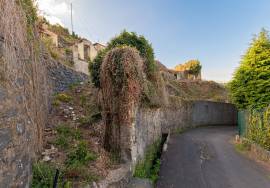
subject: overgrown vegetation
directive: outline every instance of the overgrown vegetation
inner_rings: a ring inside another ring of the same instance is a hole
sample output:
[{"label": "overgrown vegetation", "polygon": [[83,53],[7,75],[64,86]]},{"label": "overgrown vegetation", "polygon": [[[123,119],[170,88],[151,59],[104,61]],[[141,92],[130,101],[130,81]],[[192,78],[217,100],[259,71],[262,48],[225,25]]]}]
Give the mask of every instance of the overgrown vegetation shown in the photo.
[{"label": "overgrown vegetation", "polygon": [[134,176],[137,177],[142,178],[146,178],[150,179],[155,183],[157,180],[159,176],[158,173],[159,173],[160,165],[160,161],[159,157],[160,154],[161,140],[159,140],[154,143],[154,144],[150,146],[146,152],[145,157],[142,161],[138,162],[138,163],[135,168]]},{"label": "overgrown vegetation", "polygon": [[240,143],[236,143],[235,146],[236,150],[240,152],[244,152],[249,151],[251,147],[251,143],[246,140],[242,140]]},{"label": "overgrown vegetation", "polygon": [[67,94],[63,93],[60,93],[56,95],[55,99],[58,100],[62,102],[70,102],[72,99],[72,97]]},{"label": "overgrown vegetation", "polygon": [[192,74],[196,76],[201,72],[201,68],[202,68],[201,64],[199,60],[189,60],[189,61],[182,65],[181,64],[176,66],[175,69],[177,71],[188,71],[189,74]]},{"label": "overgrown vegetation", "polygon": [[[57,167],[60,172],[60,177],[58,180],[58,187],[63,187],[67,188],[76,187],[83,187],[87,185],[91,185],[93,181],[97,181],[107,175],[108,169],[112,168],[117,164],[113,164],[110,160],[110,154],[104,151],[102,143],[104,129],[100,121],[101,117],[100,108],[97,100],[97,89],[93,87],[89,82],[84,85],[76,83],[71,85],[68,91],[61,93],[59,93],[54,96],[53,103],[57,103],[52,110],[52,112],[49,122],[55,126],[48,129],[46,133],[44,142],[46,146],[45,153],[53,153],[48,155],[50,160],[47,162],[37,162],[34,168],[38,167],[39,171],[34,171],[34,176],[33,183],[34,187],[46,187],[51,188],[56,169]],[[52,173],[46,174],[47,169],[51,169]],[[74,100],[76,96],[79,100]]]},{"label": "overgrown vegetation", "polygon": [[85,166],[90,161],[96,160],[97,156],[93,153],[88,150],[87,142],[83,141],[80,141],[76,147],[69,153],[67,157],[66,164],[69,167],[74,167]]},{"label": "overgrown vegetation", "polygon": [[[104,118],[106,123],[105,126],[106,127],[105,136],[104,146],[108,151],[113,152],[120,153],[121,144],[120,141],[120,131],[114,131],[116,130],[120,130],[122,125],[128,125],[131,120],[131,114],[127,113],[133,105],[139,104],[142,87],[143,76],[142,65],[143,63],[139,54],[137,50],[133,48],[125,46],[126,47],[118,47],[112,50],[107,54],[105,59],[102,65],[101,74],[101,80],[103,103]],[[113,114],[114,118],[111,119]]]},{"label": "overgrown vegetation", "polygon": [[[48,164],[44,162],[37,162],[39,163],[34,163],[32,168],[33,172],[32,171],[33,176],[31,186],[33,188],[49,188],[53,187],[53,181],[55,176],[56,170],[56,168],[51,165]],[[61,173],[60,178],[62,175]]]},{"label": "overgrown vegetation", "polygon": [[235,103],[238,108],[243,109],[251,108],[260,109],[268,106],[270,102],[270,41],[269,36],[267,31],[263,29],[258,36],[254,38],[249,48],[246,53],[243,57],[240,64],[239,68],[235,71],[234,76],[232,80],[228,86],[230,90],[231,99],[233,103]]},{"label": "overgrown vegetation", "polygon": [[79,140],[81,137],[81,132],[77,129],[73,128],[66,124],[61,124],[56,127],[57,136],[55,142],[56,145],[63,149],[68,149],[70,142],[71,144],[72,139]]},{"label": "overgrown vegetation", "polygon": [[[67,152],[66,158],[64,162],[60,167],[60,173],[59,184],[68,187],[72,180],[80,179],[81,181],[88,182],[92,182],[98,178],[94,173],[90,171],[87,167],[91,161],[95,161],[97,159],[97,155],[93,152],[89,150],[88,142],[82,139],[82,133],[77,129],[73,128],[66,124],[61,124],[56,127],[57,136],[55,142],[56,145]],[[47,188],[45,187],[51,188],[52,186],[53,180],[56,170],[55,164],[51,163],[39,162],[33,165],[33,176],[32,187],[42,187]]]},{"label": "overgrown vegetation", "polygon": [[269,107],[263,110],[251,110],[249,114],[248,121],[247,123],[246,121],[247,128],[246,126],[246,131],[244,135],[246,138],[258,144],[267,150],[269,150],[270,152],[270,105]]},{"label": "overgrown vegetation", "polygon": [[37,12],[37,8],[34,6],[33,1],[34,0],[17,0],[17,2],[22,8],[24,12],[26,17],[27,29],[28,38],[29,40],[33,40],[34,38],[34,29],[38,19]]},{"label": "overgrown vegetation", "polygon": [[52,39],[47,37],[42,37],[42,39],[41,37],[42,41],[46,48],[49,52],[52,58],[55,59],[59,59],[60,54],[59,53],[55,48],[53,44]]},{"label": "overgrown vegetation", "polygon": [[89,62],[89,71],[91,74],[92,82],[94,83],[95,87],[100,87],[100,70],[102,62],[106,54],[107,50],[108,49],[104,49],[104,50],[99,51],[97,55],[92,62]]},{"label": "overgrown vegetation", "polygon": [[91,63],[90,61],[89,70],[91,72],[93,83],[94,83],[96,87],[100,87],[100,75],[101,65],[107,52],[114,48],[124,46],[128,46],[136,48],[139,51],[140,55],[143,59],[145,67],[145,71],[148,77],[150,78],[154,76],[156,69],[157,71],[156,64],[156,63],[154,59],[154,52],[152,47],[150,43],[142,36],[137,35],[135,32],[131,32],[123,31],[120,35],[112,39],[108,44],[107,48],[102,51],[98,53],[97,57]]}]

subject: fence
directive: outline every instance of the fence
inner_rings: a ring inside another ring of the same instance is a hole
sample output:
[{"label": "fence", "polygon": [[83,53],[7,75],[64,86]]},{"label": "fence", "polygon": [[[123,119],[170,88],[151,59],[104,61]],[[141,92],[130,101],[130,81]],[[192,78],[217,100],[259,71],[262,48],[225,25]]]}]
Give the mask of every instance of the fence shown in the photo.
[{"label": "fence", "polygon": [[245,132],[248,122],[248,111],[246,110],[242,110],[244,111],[238,111],[238,121],[237,119],[238,131],[240,136],[244,136]]}]

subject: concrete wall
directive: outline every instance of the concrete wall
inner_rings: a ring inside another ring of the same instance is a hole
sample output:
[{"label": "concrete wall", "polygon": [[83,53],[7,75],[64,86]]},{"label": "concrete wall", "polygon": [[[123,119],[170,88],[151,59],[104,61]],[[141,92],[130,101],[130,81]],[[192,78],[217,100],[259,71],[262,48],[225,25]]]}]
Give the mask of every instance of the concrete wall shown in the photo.
[{"label": "concrete wall", "polygon": [[163,118],[161,124],[163,133],[167,133],[170,131],[176,131],[183,128],[210,125],[228,125],[237,126],[237,110],[234,105],[228,103],[224,103],[205,101],[191,101],[187,102],[183,101],[178,108],[166,108],[162,109]]},{"label": "concrete wall", "polygon": [[237,110],[234,106],[234,105],[226,103],[211,102],[203,101],[198,101],[193,103],[192,110],[192,116],[191,120],[192,120],[191,124],[194,126],[207,125],[237,125]]},{"label": "concrete wall", "polygon": [[147,148],[156,141],[161,138],[162,134],[161,133],[161,121],[162,115],[160,109],[155,110],[142,108],[140,108],[135,111],[135,122],[133,127],[132,125],[132,138],[131,136],[132,142],[131,149],[132,157],[132,161],[133,167],[141,158],[142,160],[144,156]]},{"label": "concrete wall", "polygon": [[188,101],[182,101],[178,107],[170,108],[148,109],[144,108],[140,108],[135,111],[135,116],[134,124],[132,127],[132,145],[131,149],[132,153],[132,162],[133,166],[141,159],[143,158],[148,147],[156,141],[161,138],[162,134],[171,132],[175,132],[184,128],[195,127],[199,126],[212,125],[236,125],[237,121],[237,110],[233,105],[225,103],[220,103],[205,101],[194,101],[196,102]]},{"label": "concrete wall", "polygon": [[87,75],[90,75],[88,67],[89,64],[87,62],[79,60],[75,60],[77,61],[74,61],[74,69],[79,72],[81,72]]}]

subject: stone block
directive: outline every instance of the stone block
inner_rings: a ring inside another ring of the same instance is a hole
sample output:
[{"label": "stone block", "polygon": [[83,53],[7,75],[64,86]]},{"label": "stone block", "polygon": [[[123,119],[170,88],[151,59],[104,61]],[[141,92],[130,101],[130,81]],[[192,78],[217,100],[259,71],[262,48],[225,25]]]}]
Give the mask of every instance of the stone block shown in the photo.
[{"label": "stone block", "polygon": [[12,138],[11,137],[11,133],[10,129],[6,128],[2,128],[4,129],[0,129],[0,151],[7,147],[7,145],[11,142]]},{"label": "stone block", "polygon": [[4,99],[7,97],[7,93],[6,90],[0,87],[0,101],[6,100]]}]

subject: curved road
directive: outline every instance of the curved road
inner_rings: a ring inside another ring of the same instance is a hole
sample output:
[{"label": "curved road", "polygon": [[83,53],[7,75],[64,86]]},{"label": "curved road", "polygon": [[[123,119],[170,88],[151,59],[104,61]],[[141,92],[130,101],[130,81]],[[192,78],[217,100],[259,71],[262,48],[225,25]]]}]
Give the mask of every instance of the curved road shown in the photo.
[{"label": "curved road", "polygon": [[157,183],[157,188],[270,188],[270,173],[266,169],[255,162],[247,158],[243,155],[235,151],[234,147],[231,143],[236,133],[236,127],[206,127],[191,130],[179,135],[171,136],[168,146],[168,150],[163,154],[160,173],[160,178]]}]

